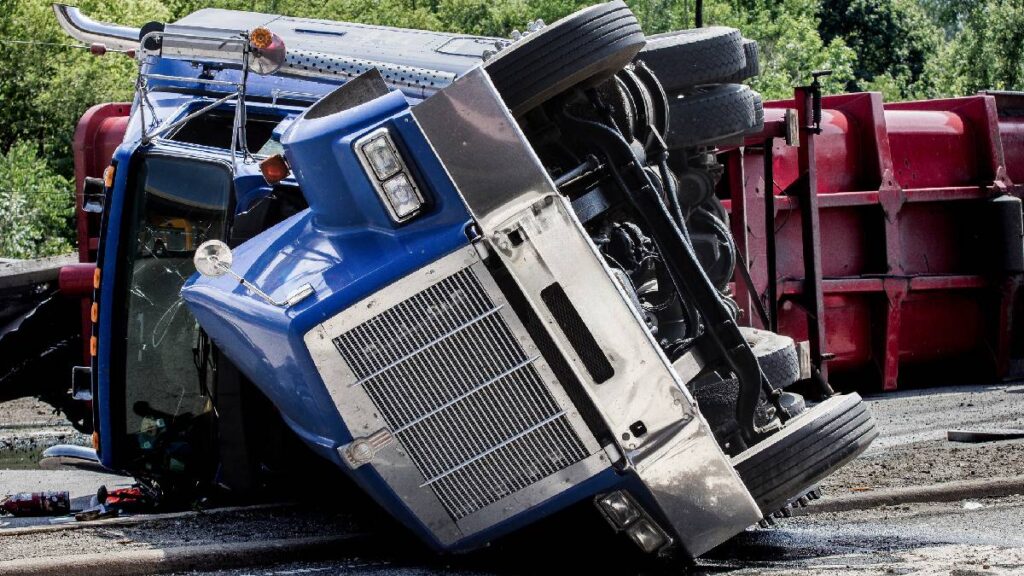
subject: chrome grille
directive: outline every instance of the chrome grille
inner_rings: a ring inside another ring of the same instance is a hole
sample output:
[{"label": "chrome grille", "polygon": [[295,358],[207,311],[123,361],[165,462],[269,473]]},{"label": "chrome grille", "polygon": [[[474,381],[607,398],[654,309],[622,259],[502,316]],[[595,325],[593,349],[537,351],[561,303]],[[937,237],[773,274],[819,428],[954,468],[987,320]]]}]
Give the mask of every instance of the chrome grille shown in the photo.
[{"label": "chrome grille", "polygon": [[453,518],[460,519],[587,457],[587,451],[534,365],[540,358],[527,355],[471,268],[464,268],[336,337],[333,343],[358,380],[351,385],[363,387],[423,476]]}]

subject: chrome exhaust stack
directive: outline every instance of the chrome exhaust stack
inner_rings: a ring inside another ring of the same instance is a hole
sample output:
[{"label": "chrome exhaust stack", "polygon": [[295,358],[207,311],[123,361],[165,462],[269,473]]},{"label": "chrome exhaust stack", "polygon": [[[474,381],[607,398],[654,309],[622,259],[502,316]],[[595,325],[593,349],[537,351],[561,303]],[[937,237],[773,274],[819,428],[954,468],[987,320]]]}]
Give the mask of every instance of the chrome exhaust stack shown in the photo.
[{"label": "chrome exhaust stack", "polygon": [[87,17],[76,7],[56,3],[52,5],[58,23],[69,36],[85,44],[102,44],[109,49],[124,51],[134,50],[139,46],[141,29],[97,21]]}]

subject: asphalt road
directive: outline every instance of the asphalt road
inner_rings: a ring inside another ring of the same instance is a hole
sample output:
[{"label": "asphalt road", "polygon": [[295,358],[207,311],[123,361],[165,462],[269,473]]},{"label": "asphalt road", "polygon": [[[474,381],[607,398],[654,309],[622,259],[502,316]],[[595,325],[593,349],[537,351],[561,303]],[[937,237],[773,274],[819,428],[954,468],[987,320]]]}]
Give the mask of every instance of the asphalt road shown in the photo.
[{"label": "asphalt road", "polygon": [[725,574],[732,576],[889,575],[898,574],[968,576],[1024,574],[1024,497],[1016,496],[1007,498],[942,504],[923,504],[782,520],[776,528],[749,530],[690,566],[679,562],[653,562],[635,558],[614,549],[597,549],[581,541],[556,549],[551,542],[524,541],[478,558],[431,559],[406,555],[400,551],[342,558],[327,562],[299,562],[270,567],[178,573],[194,575],[243,576],[325,575],[342,574],[352,576],[487,575],[502,576],[548,573],[571,574],[675,575],[706,576]]},{"label": "asphalt road", "polygon": [[[398,530],[322,509],[281,510],[180,519],[132,526],[93,527],[21,537],[7,537],[0,528],[0,560],[116,550],[142,550],[171,546],[368,531],[372,539],[355,554],[340,552],[329,560],[227,570],[211,565],[186,574],[262,575],[307,574],[386,575],[588,573],[596,574],[797,575],[823,574],[880,575],[898,574],[972,576],[986,574],[1024,574],[1024,494],[1010,497],[881,507],[840,513],[820,513],[780,520],[775,528],[749,530],[699,560],[694,567],[677,562],[653,562],[636,558],[629,543],[615,539],[595,515],[580,513],[519,534],[484,551],[460,557],[439,558],[423,550]],[[1024,441],[956,444],[945,441],[945,431],[952,428],[1024,428],[1024,385],[955,387],[887,394],[869,399],[883,436],[864,455],[825,482],[826,498],[917,485],[932,485],[1002,476],[1024,475]],[[72,489],[78,495],[89,495],[99,483],[118,480],[82,474],[0,470],[0,493],[16,489]]]}]

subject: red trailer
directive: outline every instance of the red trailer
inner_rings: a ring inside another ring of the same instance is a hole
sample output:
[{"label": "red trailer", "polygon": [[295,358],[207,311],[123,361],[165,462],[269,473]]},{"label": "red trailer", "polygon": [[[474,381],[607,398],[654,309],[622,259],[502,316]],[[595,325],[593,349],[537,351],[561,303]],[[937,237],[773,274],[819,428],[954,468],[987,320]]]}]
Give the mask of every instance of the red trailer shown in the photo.
[{"label": "red trailer", "polygon": [[[820,333],[820,347],[811,346],[828,377],[841,386],[896,388],[899,381],[934,383],[1024,377],[1024,303],[1020,200],[1024,195],[1024,94],[992,93],[953,99],[885,104],[877,92],[823,97],[820,135],[802,118],[812,116],[792,100],[766,102],[764,132],[747,138],[743,146],[722,150],[718,159],[727,168],[718,190],[731,214],[733,235],[748,264],[756,296],[767,310],[767,324],[759,317],[744,281],[734,285],[747,324],[775,329],[800,341],[811,341]],[[128,104],[101,104],[87,111],[74,134],[80,262],[94,262],[99,222],[97,216],[82,210],[87,178],[100,178],[127,126]],[[88,335],[92,264],[62,271],[62,289],[83,297],[83,332]],[[817,234],[804,234],[804,221],[817,221]],[[810,104],[810,93],[799,88],[795,98]],[[812,211],[801,211],[801,198],[811,198]],[[820,291],[820,314],[815,314],[815,292]],[[820,260],[817,274],[812,271],[815,254]],[[773,194],[764,194],[770,181]],[[800,175],[814,173],[813,181]]]},{"label": "red trailer", "polygon": [[[795,99],[765,103],[765,130],[719,156],[727,171],[718,189],[732,212],[732,230],[749,267],[755,297],[764,304],[768,325],[799,340],[810,340],[812,357],[818,342],[818,361],[834,383],[895,389],[899,382],[939,383],[1013,378],[1024,375],[1024,307],[1020,198],[1024,195],[1024,94],[991,93],[962,98],[886,104],[879,93],[847,94],[822,98],[820,134],[813,128],[810,91],[798,88]],[[734,283],[747,320],[756,325],[763,324],[744,282]]]}]

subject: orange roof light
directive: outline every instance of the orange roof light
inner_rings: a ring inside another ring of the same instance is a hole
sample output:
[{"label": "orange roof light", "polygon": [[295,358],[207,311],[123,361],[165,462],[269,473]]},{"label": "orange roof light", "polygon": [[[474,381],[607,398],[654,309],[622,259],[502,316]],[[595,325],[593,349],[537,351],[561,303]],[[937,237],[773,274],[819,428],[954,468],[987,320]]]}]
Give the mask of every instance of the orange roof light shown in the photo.
[{"label": "orange roof light", "polygon": [[269,184],[274,185],[288,177],[290,173],[290,169],[285,158],[280,154],[275,154],[260,162],[260,169],[265,179]]},{"label": "orange roof light", "polygon": [[105,187],[109,189],[114,187],[114,181],[116,173],[116,168],[112,165],[105,167],[103,174],[103,182]]},{"label": "orange roof light", "polygon": [[92,336],[90,339],[90,355],[93,357],[97,356],[98,346],[98,340],[96,336]]},{"label": "orange roof light", "polygon": [[252,46],[258,49],[266,49],[273,43],[273,33],[268,29],[264,27],[257,27],[250,32],[250,42]]},{"label": "orange roof light", "polygon": [[93,302],[91,306],[90,314],[91,322],[94,324],[98,322],[98,302]]},{"label": "orange roof light", "polygon": [[94,289],[99,289],[100,287],[101,271],[99,267],[94,268],[93,285]]}]

